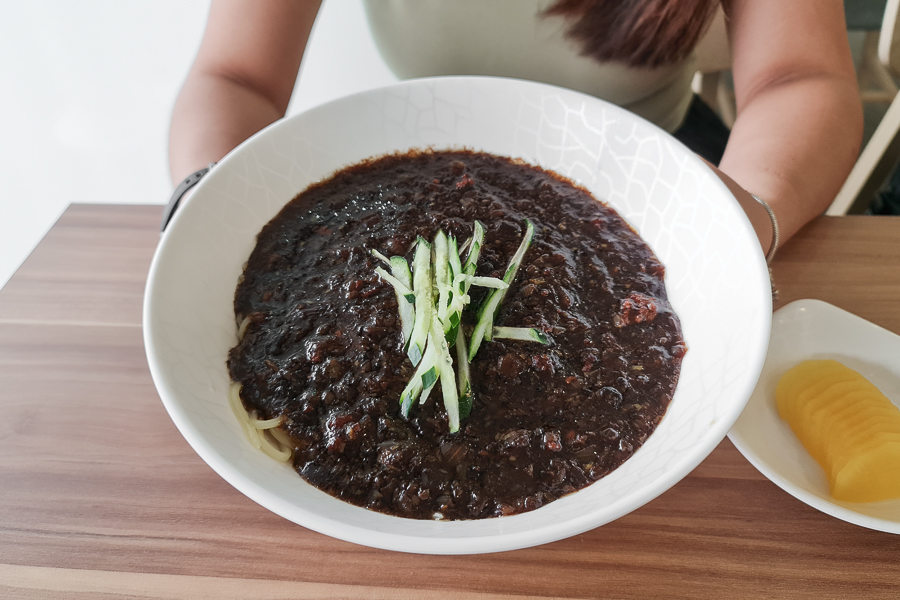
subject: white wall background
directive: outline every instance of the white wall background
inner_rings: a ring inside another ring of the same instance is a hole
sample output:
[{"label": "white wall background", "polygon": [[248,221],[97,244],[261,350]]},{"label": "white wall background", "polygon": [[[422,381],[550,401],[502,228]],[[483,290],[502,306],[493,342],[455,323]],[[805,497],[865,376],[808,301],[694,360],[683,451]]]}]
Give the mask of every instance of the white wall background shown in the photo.
[{"label": "white wall background", "polygon": [[[171,107],[200,43],[210,0],[6,0],[0,3],[0,287],[5,283],[70,203],[165,204],[172,190],[167,167],[167,132]],[[344,95],[396,81],[379,56],[370,36],[360,0],[326,0],[314,28],[288,115]]]}]

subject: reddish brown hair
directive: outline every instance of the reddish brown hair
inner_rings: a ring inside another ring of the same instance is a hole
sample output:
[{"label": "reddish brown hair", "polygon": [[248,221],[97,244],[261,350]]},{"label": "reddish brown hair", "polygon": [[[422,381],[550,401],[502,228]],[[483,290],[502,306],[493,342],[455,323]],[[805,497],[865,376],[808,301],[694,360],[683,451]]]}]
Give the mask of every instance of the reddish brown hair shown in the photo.
[{"label": "reddish brown hair", "polygon": [[544,14],[565,17],[570,23],[567,35],[582,45],[582,54],[603,61],[617,61],[632,66],[655,67],[679,62],[689,55],[706,29],[720,0],[557,0]]}]

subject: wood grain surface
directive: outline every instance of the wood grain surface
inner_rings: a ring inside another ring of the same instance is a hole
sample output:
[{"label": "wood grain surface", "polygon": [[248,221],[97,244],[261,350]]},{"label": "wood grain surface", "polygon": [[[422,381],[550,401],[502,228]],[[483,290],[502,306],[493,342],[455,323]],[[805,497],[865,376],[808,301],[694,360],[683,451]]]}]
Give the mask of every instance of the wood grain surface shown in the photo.
[{"label": "wood grain surface", "polygon": [[[143,287],[157,237],[162,207],[71,206],[0,294],[0,598],[552,598],[897,598],[900,594],[900,536],[868,530],[824,515],[783,492],[754,469],[727,439],[690,475],[654,501],[610,524],[559,542],[523,550],[479,556],[421,556],[375,550],[332,539],[293,524],[256,505],[219,478],[187,445],[168,417],[153,386],[143,350],[140,324]],[[782,248],[774,269],[782,304],[798,298],[821,298],[900,334],[900,217],[822,217]]]}]

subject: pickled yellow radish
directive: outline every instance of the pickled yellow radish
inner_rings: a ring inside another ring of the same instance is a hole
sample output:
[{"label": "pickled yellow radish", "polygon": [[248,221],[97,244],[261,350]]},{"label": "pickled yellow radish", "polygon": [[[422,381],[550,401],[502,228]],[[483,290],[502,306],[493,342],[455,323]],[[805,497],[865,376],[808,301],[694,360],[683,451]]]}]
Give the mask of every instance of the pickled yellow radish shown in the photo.
[{"label": "pickled yellow radish", "polygon": [[811,360],[799,364],[785,373],[776,387],[776,401],[780,416],[786,420],[803,445],[824,470],[829,480],[831,493],[835,499],[850,502],[869,502],[900,498],[900,410],[861,374],[835,360]]},{"label": "pickled yellow radish", "polygon": [[856,458],[893,441],[900,441],[896,435],[892,436],[891,432],[879,431],[873,430],[867,438],[852,446],[848,444],[847,448],[839,449],[837,445],[827,453],[826,458],[827,462],[830,466],[830,478],[836,478],[840,471]]},{"label": "pickled yellow radish", "polygon": [[[900,442],[888,442],[878,445],[877,449],[861,453],[847,463],[834,477],[832,483],[832,496],[837,499],[849,502],[870,502],[900,497],[900,473],[896,467],[900,462]],[[895,469],[889,471],[892,464]]]}]

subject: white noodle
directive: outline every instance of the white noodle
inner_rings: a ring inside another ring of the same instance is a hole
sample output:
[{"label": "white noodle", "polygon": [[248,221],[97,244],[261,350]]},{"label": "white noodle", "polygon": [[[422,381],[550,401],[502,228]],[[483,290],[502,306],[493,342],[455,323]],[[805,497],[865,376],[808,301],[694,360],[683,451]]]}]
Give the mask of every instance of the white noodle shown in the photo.
[{"label": "white noodle", "polygon": [[238,339],[243,340],[245,333],[250,321],[249,317],[245,317],[241,323],[239,327],[238,334]]},{"label": "white noodle", "polygon": [[244,430],[248,440],[254,447],[262,451],[270,457],[281,462],[288,462],[292,455],[292,450],[289,436],[282,431],[275,428],[283,422],[282,417],[264,420],[257,419],[257,411],[247,411],[240,398],[241,383],[232,382],[228,394],[229,403],[236,417]]}]

